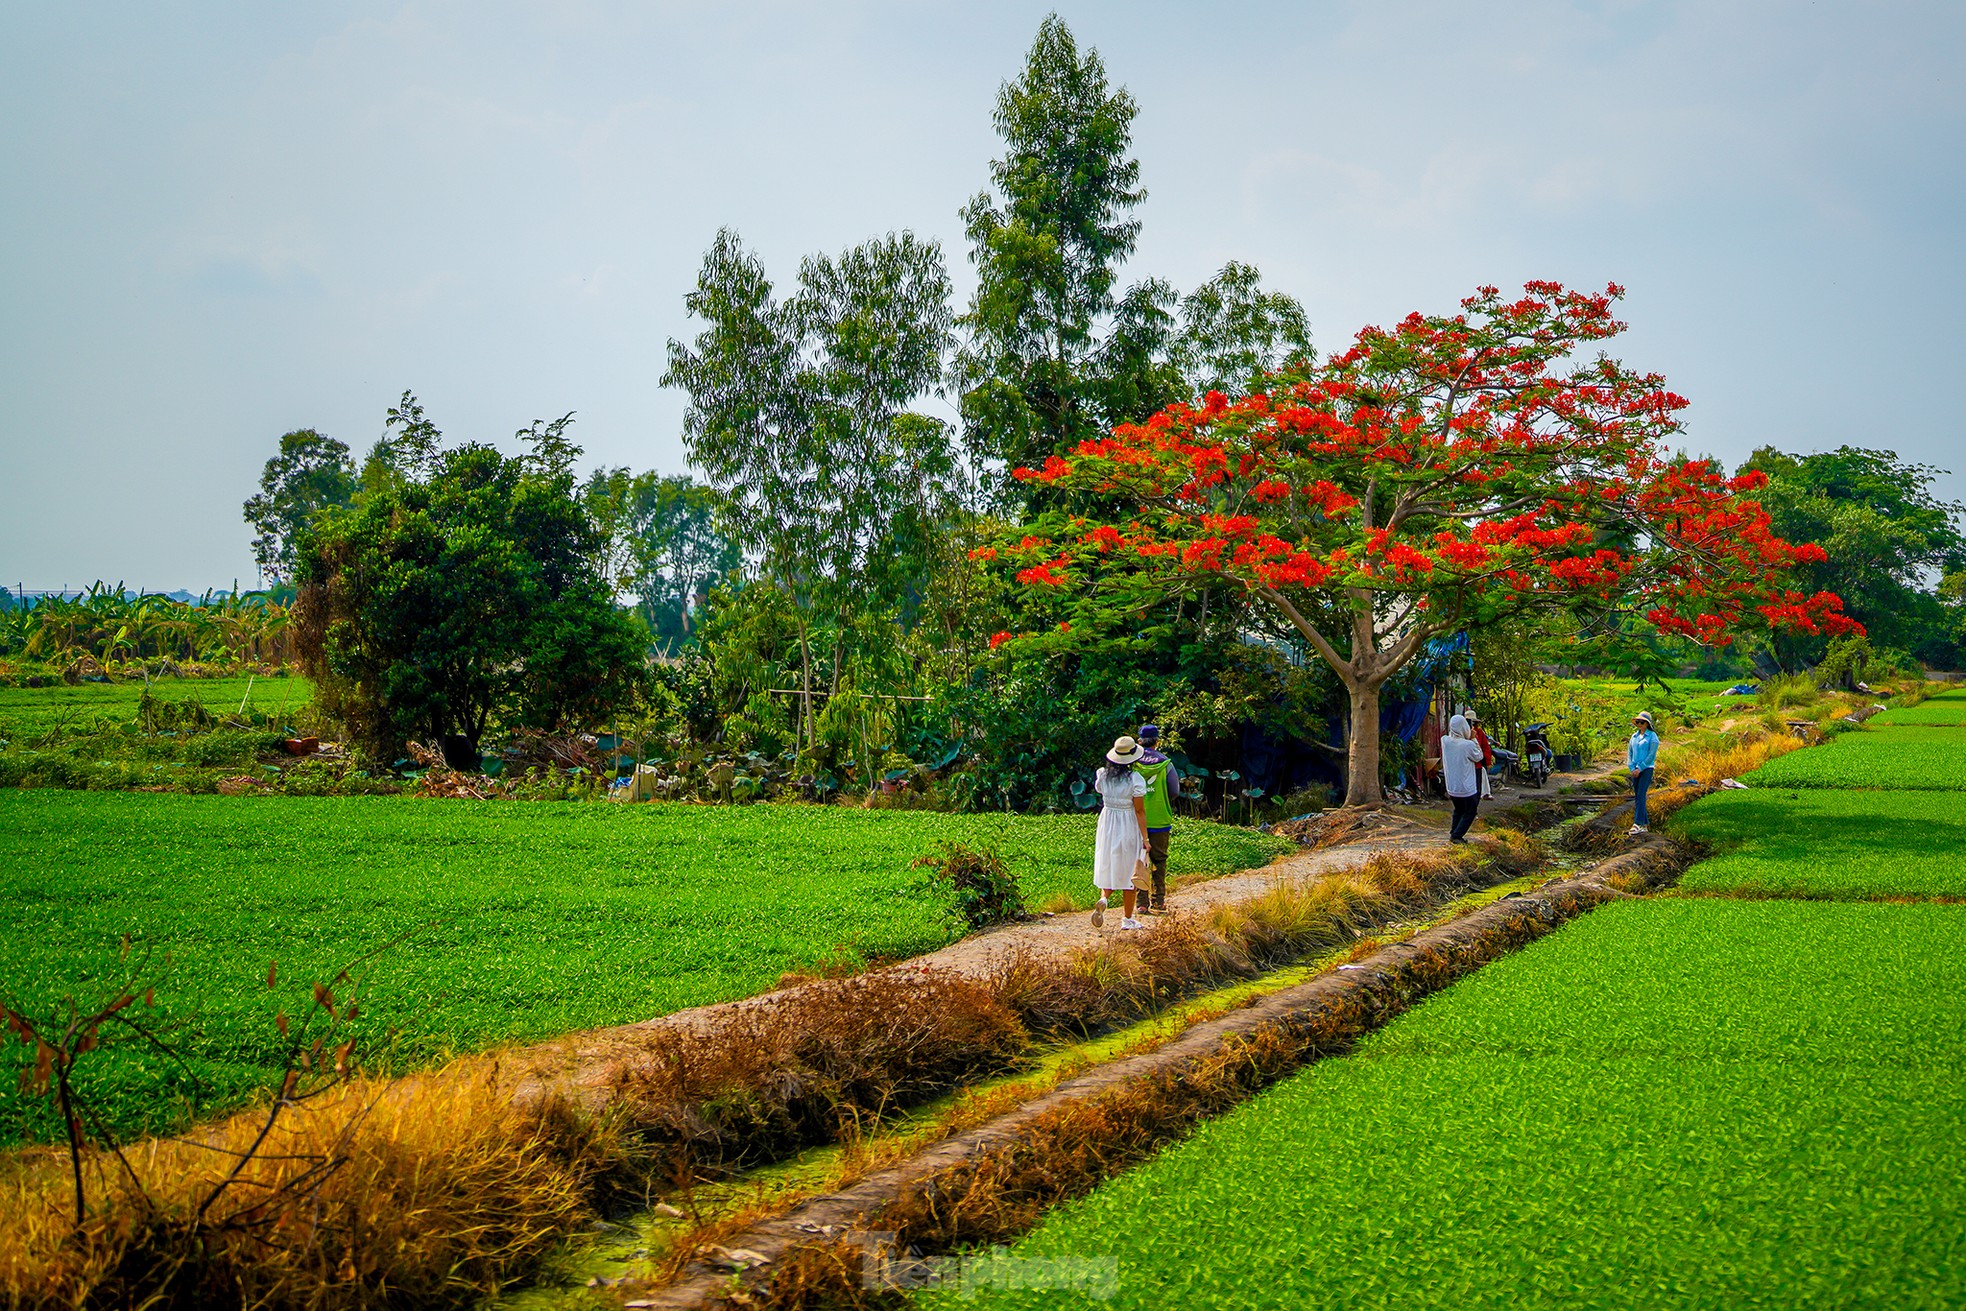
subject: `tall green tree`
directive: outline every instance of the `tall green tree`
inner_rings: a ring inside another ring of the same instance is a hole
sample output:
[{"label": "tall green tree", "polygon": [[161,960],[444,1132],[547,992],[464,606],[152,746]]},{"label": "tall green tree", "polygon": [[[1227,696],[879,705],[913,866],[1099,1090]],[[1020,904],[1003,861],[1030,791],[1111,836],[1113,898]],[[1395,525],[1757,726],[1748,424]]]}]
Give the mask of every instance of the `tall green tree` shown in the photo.
[{"label": "tall green tree", "polygon": [[1289,366],[1305,367],[1315,361],[1307,317],[1300,303],[1285,293],[1264,291],[1258,269],[1252,265],[1230,260],[1215,277],[1181,299],[1181,327],[1174,344],[1174,357],[1185,384],[1184,395],[1200,397],[1217,390],[1234,399],[1244,396],[1261,377]]},{"label": "tall green tree", "polygon": [[1150,277],[1119,292],[1119,270],[1134,250],[1142,225],[1131,214],[1145,197],[1131,150],[1131,127],[1138,106],[1125,89],[1112,89],[1098,52],[1080,48],[1066,24],[1054,14],[1043,21],[1020,76],[1002,86],[993,119],[1006,151],[989,165],[994,189],[975,196],[962,211],[979,284],[958,323],[965,337],[950,366],[967,446],[1000,495],[1032,505],[1046,503],[1045,489],[1005,481],[1008,471],[1108,434],[1116,424],[1138,421],[1174,401],[1216,389],[1240,397],[1258,375],[1311,357],[1305,313],[1293,298],[1263,290],[1255,267],[1234,262],[1184,299],[1166,280]]},{"label": "tall green tree", "polygon": [[296,548],[301,535],[325,510],[348,505],[356,491],[356,471],[347,445],[310,428],[289,432],[280,437],[278,453],[266,462],[260,478],[260,492],[243,502],[244,519],[256,532],[252,545],[257,564],[270,581],[280,585],[292,579]]},{"label": "tall green tree", "polygon": [[[1001,87],[993,120],[1006,151],[989,165],[995,191],[980,193],[961,211],[979,283],[959,324],[967,336],[951,367],[967,441],[973,455],[1014,467],[1104,432],[1115,400],[1149,412],[1179,391],[1164,369],[1165,346],[1173,329],[1171,288],[1152,282],[1116,298],[1117,271],[1134,249],[1142,225],[1130,215],[1144,198],[1129,135],[1138,106],[1125,89],[1111,89],[1099,53],[1081,49],[1064,21],[1053,14],[1040,27],[1021,75]],[[1100,330],[1110,318],[1110,340],[1102,342]]]},{"label": "tall green tree", "polygon": [[[937,383],[950,337],[949,285],[939,246],[905,233],[877,238],[834,258],[816,255],[801,263],[796,294],[780,303],[760,261],[727,229],[714,240],[686,306],[706,327],[690,344],[671,340],[665,381],[690,395],[683,436],[692,463],[723,499],[743,546],[754,554],[764,575],[793,599],[800,622],[802,676],[807,694],[806,737],[811,742],[812,620],[824,614],[837,635],[850,631],[852,615],[895,604],[906,588],[911,547],[961,494],[962,474],[946,424],[907,408]],[[838,637],[830,671],[835,689],[842,672]]]},{"label": "tall green tree", "polygon": [[[1931,488],[1941,469],[1904,461],[1891,451],[1842,446],[1827,452],[1794,456],[1766,446],[1754,452],[1742,467],[1768,475],[1769,484],[1759,495],[1781,536],[1820,543],[1828,553],[1825,560],[1806,566],[1807,586],[1841,595],[1849,614],[1864,624],[1874,645],[1902,650],[1936,666],[1949,667],[1963,658],[1952,613],[1937,592],[1944,574],[1966,568],[1966,506],[1940,499]],[[1786,668],[1803,667],[1821,657],[1824,639],[1802,635],[1779,635],[1771,645],[1776,658]]]},{"label": "tall green tree", "polygon": [[418,423],[412,459],[385,463],[391,472],[347,512],[326,518],[303,535],[298,555],[297,649],[327,708],[373,753],[387,757],[413,734],[440,741],[455,764],[475,758],[477,743],[491,726],[585,727],[630,692],[641,668],[642,640],[633,621],[617,608],[599,567],[597,535],[576,495],[564,422],[520,431],[534,449],[516,458],[474,442],[447,448],[412,396],[392,416],[391,434]]}]

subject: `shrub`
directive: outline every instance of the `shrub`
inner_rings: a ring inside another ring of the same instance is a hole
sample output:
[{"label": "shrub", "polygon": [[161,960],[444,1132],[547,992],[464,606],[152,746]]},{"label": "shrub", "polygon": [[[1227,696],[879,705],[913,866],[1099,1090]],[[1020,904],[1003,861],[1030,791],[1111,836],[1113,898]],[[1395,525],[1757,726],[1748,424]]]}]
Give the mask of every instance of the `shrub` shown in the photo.
[{"label": "shrub", "polygon": [[1016,876],[993,849],[973,849],[959,843],[944,841],[939,843],[939,855],[924,856],[913,862],[914,866],[931,868],[934,883],[951,888],[956,899],[951,911],[972,930],[1026,918],[1027,914]]}]

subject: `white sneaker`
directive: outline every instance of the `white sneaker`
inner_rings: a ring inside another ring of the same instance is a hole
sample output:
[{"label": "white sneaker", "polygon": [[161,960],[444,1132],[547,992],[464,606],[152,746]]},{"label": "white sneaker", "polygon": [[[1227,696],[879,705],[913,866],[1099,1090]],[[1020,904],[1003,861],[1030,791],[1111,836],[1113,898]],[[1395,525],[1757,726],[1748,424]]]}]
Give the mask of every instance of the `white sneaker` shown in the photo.
[{"label": "white sneaker", "polygon": [[1108,905],[1108,898],[1102,894],[1091,915],[1091,922],[1093,927],[1097,928],[1103,925],[1105,911]]},{"label": "white sneaker", "polygon": [[1636,836],[1648,834],[1649,830],[1646,826],[1633,824],[1628,831],[1628,836]]},{"label": "white sneaker", "polygon": [[1144,927],[1136,918],[1127,917],[1122,920],[1120,927],[1123,930],[1138,930]]}]

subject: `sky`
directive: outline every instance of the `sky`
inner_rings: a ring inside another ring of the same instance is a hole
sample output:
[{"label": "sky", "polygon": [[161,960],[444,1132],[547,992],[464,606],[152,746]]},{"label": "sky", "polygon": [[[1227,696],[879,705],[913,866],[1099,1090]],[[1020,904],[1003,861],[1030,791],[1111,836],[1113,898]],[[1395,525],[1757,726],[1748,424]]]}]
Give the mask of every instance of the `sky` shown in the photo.
[{"label": "sky", "polygon": [[[1615,353],[1689,397],[1687,446],[1734,462],[1764,443],[1799,452],[1856,443],[1966,473],[1966,435],[1949,402],[1964,379],[1954,325],[1966,291],[1966,4],[1944,3],[1400,3],[634,3],[103,3],[7,6],[0,13],[0,580],[37,590],[104,579],[162,591],[256,581],[241,505],[284,431],[312,426],[365,452],[400,392],[414,390],[449,438],[501,441],[532,420],[571,412],[589,464],[684,472],[681,394],[660,387],[667,340],[694,332],[682,300],[718,227],[734,227],[784,287],[803,256],[905,228],[943,243],[960,302],[973,284],[957,209],[988,182],[994,100],[1053,7],[1136,99],[1144,233],[1122,280],[1163,276],[1185,291],[1237,258],[1304,303],[1321,350],[1412,310],[1448,311],[1475,286],[1540,278],[1627,289]],[[1951,473],[1938,490],[1966,500],[1966,477]]]}]

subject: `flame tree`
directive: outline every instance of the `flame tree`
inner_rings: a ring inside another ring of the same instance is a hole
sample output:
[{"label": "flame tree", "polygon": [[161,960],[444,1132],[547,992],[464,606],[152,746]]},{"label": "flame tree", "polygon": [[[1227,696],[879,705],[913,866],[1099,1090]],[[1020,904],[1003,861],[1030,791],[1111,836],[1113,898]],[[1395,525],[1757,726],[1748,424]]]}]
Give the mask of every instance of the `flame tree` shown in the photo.
[{"label": "flame tree", "polygon": [[1659,377],[1581,351],[1624,330],[1612,311],[1621,288],[1591,295],[1536,281],[1514,300],[1483,286],[1451,316],[1410,315],[1391,328],[1367,327],[1341,355],[1280,375],[1237,402],[1212,391],[1199,405],[1178,404],[1014,476],[1070,494],[1063,500],[1095,514],[1054,513],[979,553],[1007,567],[1036,595],[1107,626],[1154,595],[1211,585],[1237,586],[1292,627],[1345,684],[1352,705],[1346,804],[1379,801],[1379,691],[1433,636],[1544,610],[1586,611],[1603,624],[1642,620],[1657,632],[1723,645],[1746,626],[1833,633],[1858,630],[1832,593],[1802,594],[1785,585],[1791,567],[1824,558],[1819,547],[1782,541],[1752,494],[1766,479],[1756,472],[1732,479],[1710,462],[1669,456],[1685,404]]}]

